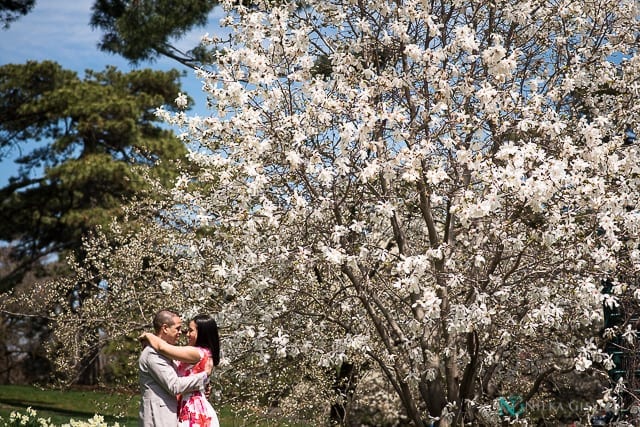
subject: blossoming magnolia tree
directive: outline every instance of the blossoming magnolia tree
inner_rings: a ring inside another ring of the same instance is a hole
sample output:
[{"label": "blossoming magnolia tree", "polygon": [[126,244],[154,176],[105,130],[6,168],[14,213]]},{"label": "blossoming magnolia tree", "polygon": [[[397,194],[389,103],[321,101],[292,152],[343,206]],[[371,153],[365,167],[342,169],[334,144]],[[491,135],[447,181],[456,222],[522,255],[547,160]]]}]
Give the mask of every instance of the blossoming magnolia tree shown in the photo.
[{"label": "blossoming magnolia tree", "polygon": [[[113,254],[96,268],[109,285],[100,298],[84,303],[87,311],[110,303],[104,294],[121,286],[129,290],[109,310],[132,310],[150,317],[153,298],[170,292],[180,308],[216,310],[222,328],[225,353],[236,382],[246,381],[246,395],[269,383],[281,407],[292,397],[301,412],[316,399],[340,392],[343,399],[378,399],[380,410],[420,427],[439,417],[442,426],[472,419],[474,406],[513,393],[532,400],[547,376],[612,365],[593,340],[602,326],[602,279],[614,280],[614,291],[625,289],[627,273],[638,268],[639,153],[627,134],[638,127],[640,60],[637,51],[639,5],[634,0],[382,1],[311,0],[300,2],[252,2],[250,8],[227,1],[229,40],[206,39],[221,50],[216,63],[201,75],[211,109],[208,117],[163,114],[169,122],[182,127],[198,172],[183,175],[169,201],[178,210],[171,231],[154,222],[137,242],[123,238],[121,264]],[[152,268],[154,278],[140,280]]]},{"label": "blossoming magnolia tree", "polygon": [[[603,358],[584,339],[595,332],[594,322],[601,317],[601,280],[637,257],[637,148],[625,146],[625,132],[637,125],[638,61],[635,50],[639,15],[636,2],[427,2],[310,2],[235,8],[225,23],[233,29],[232,42],[222,50],[213,72],[201,74],[213,108],[208,118],[169,118],[186,126],[185,140],[205,147],[191,156],[204,173],[184,179],[185,188],[174,195],[182,203],[198,206],[214,234],[198,243],[235,302],[228,313],[259,312],[258,317],[241,316],[233,331],[265,342],[262,348],[275,350],[269,357],[304,357],[329,367],[356,360],[379,372],[397,396],[407,417],[420,426],[431,416],[461,418],[467,402],[479,399],[500,367],[540,352],[555,355],[539,361],[539,374],[570,367],[582,369]],[[192,192],[186,185],[192,178],[216,188],[205,193]],[[528,393],[535,383],[535,376],[518,391]]]}]

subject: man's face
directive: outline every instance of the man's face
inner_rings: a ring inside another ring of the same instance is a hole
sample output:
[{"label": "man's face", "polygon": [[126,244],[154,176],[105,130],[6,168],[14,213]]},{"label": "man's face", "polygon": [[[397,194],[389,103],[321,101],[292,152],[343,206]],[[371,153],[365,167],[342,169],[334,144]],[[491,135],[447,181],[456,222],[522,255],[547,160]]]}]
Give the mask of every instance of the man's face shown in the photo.
[{"label": "man's face", "polygon": [[172,320],[172,324],[168,324],[164,325],[162,330],[163,334],[162,338],[169,344],[175,345],[181,333],[181,329],[182,325],[181,318],[175,315]]}]

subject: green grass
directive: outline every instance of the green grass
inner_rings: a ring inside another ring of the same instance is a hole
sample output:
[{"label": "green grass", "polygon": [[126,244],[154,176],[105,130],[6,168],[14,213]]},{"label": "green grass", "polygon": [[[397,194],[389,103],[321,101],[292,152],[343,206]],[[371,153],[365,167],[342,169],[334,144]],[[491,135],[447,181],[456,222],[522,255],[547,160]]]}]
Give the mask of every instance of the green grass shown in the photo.
[{"label": "green grass", "polygon": [[[25,414],[26,408],[30,407],[36,411],[39,418],[50,418],[52,424],[59,425],[68,423],[71,418],[77,421],[90,419],[96,414],[102,415],[107,423],[111,425],[118,421],[120,426],[133,427],[138,426],[138,416],[139,398],[138,394],[122,393],[111,393],[103,391],[87,390],[52,390],[39,388],[31,386],[11,385],[0,385],[0,417],[6,422],[9,418],[11,412],[16,411]],[[261,422],[249,421],[233,414],[228,408],[216,408],[221,426],[228,427],[269,427],[285,426],[272,422]]]},{"label": "green grass", "polygon": [[97,414],[104,415],[105,421],[112,425],[117,421],[120,425],[135,427],[137,423],[138,400],[136,396],[89,390],[85,391],[81,390],[48,390],[30,386],[6,385],[0,385],[0,415],[4,420],[8,420],[10,412],[17,411],[23,413],[25,408],[30,407],[38,412],[38,417],[51,418],[52,423],[57,425],[67,423],[70,419],[81,420],[86,420]]}]

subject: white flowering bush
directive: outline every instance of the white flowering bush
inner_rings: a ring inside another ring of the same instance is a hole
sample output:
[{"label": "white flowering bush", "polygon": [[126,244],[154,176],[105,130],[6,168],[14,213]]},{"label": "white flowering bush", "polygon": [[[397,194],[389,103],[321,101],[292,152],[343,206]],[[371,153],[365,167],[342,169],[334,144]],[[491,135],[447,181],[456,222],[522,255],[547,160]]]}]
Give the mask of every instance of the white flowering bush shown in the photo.
[{"label": "white flowering bush", "polygon": [[[630,134],[639,127],[640,58],[637,53],[638,2],[607,0],[392,1],[309,0],[303,4],[296,2],[222,2],[228,15],[220,22],[232,32],[229,40],[205,37],[219,52],[215,63],[199,72],[211,112],[205,117],[157,112],[182,131],[181,136],[192,149],[189,166],[164,201],[137,204],[130,215],[150,215],[149,227],[135,232],[122,230],[114,243],[98,236],[86,245],[86,264],[76,266],[76,275],[41,292],[72,290],[94,296],[73,312],[56,312],[57,338],[70,344],[58,349],[62,366],[75,370],[87,348],[101,343],[78,339],[77,331],[93,326],[115,341],[146,325],[154,311],[166,304],[187,313],[214,311],[220,323],[228,365],[217,378],[229,400],[273,408],[283,401],[292,412],[297,381],[305,379],[303,408],[330,406],[342,365],[352,364],[385,384],[368,394],[378,399],[368,405],[420,427],[435,419],[454,425],[475,419],[473,408],[487,406],[496,396],[534,396],[546,379],[563,372],[603,370],[611,365],[596,336],[602,324],[602,280],[612,279],[620,289],[637,286],[640,153]],[[354,376],[349,386],[356,389],[376,385]],[[307,393],[313,383],[319,393]]]},{"label": "white flowering bush", "polygon": [[110,424],[106,423],[103,416],[97,414],[87,420],[76,420],[72,419],[67,423],[57,425],[52,423],[50,418],[39,417],[36,410],[31,407],[27,407],[24,412],[16,411],[12,411],[9,416],[8,420],[4,420],[0,416],[0,423],[5,426],[10,427],[95,427],[119,427],[119,423]]},{"label": "white flowering bush", "polygon": [[4,420],[0,417],[0,422],[8,426],[16,426],[39,427],[52,427],[51,420],[52,419],[48,418],[38,417],[37,412],[33,408],[29,407],[25,409],[24,413],[17,411],[12,411],[9,416],[9,420]]}]

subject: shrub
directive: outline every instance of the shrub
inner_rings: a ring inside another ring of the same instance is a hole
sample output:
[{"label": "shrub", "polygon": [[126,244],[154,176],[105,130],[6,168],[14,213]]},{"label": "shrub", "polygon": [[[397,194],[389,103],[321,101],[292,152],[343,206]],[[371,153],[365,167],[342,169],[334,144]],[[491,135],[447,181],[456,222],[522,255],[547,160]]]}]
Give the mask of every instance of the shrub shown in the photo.
[{"label": "shrub", "polygon": [[[9,427],[56,427],[49,418],[38,417],[37,411],[28,406],[25,413],[14,411],[10,413],[8,423],[0,416],[0,422]],[[61,425],[60,427],[120,427],[117,422],[111,426],[105,422],[103,416],[96,414],[93,417],[85,421],[81,420],[80,421],[72,419],[67,423]]]}]

